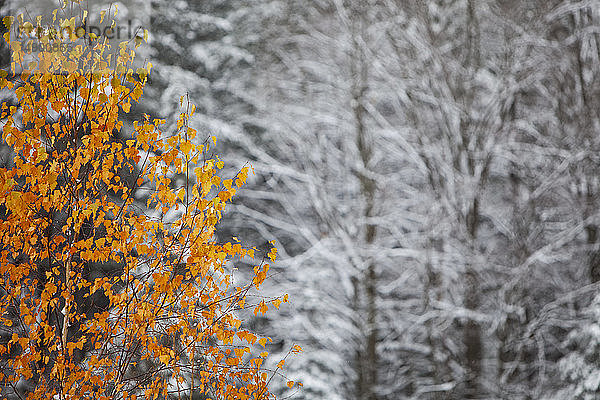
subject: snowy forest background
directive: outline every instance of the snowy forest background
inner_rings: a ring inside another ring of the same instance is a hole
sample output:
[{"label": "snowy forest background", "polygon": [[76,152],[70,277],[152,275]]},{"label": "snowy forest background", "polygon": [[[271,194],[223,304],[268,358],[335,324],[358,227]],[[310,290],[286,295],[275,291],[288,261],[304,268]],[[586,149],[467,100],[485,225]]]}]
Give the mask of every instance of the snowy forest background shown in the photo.
[{"label": "snowy forest background", "polygon": [[190,124],[204,137],[217,136],[216,150],[232,173],[249,162],[257,173],[237,196],[220,228],[223,239],[234,234],[248,244],[263,248],[274,238],[281,258],[271,269],[270,291],[289,293],[293,304],[252,322],[252,328],[275,339],[269,350],[282,356],[297,342],[305,351],[286,364],[288,377],[305,385],[293,398],[310,400],[459,399],[600,399],[600,0],[152,0],[151,46],[143,53],[154,65],[143,101],[131,114],[132,119],[144,112],[174,120],[180,111],[179,96],[186,94],[199,109]]}]

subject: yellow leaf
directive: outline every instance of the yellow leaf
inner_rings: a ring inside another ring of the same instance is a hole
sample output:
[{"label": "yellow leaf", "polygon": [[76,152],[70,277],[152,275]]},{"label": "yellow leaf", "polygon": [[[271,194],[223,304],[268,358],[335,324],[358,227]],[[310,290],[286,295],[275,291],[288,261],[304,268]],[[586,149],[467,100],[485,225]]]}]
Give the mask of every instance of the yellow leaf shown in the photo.
[{"label": "yellow leaf", "polygon": [[273,262],[275,261],[277,253],[277,249],[274,247],[269,251],[268,256],[271,260]]},{"label": "yellow leaf", "polygon": [[185,190],[186,189],[182,188],[178,191],[177,196],[180,200],[181,201],[183,202],[185,195]]},{"label": "yellow leaf", "polygon": [[291,388],[293,387],[294,383],[294,381],[288,381],[287,384],[288,387]]},{"label": "yellow leaf", "polygon": [[12,16],[6,16],[2,18],[3,22],[3,23],[6,28],[6,29],[10,30],[10,28],[14,20],[14,17]]},{"label": "yellow leaf", "polygon": [[146,78],[148,71],[144,68],[138,68],[136,72],[140,77],[142,79]]},{"label": "yellow leaf", "polygon": [[184,141],[180,146],[181,149],[185,155],[188,155],[190,152],[193,146],[189,141]]}]

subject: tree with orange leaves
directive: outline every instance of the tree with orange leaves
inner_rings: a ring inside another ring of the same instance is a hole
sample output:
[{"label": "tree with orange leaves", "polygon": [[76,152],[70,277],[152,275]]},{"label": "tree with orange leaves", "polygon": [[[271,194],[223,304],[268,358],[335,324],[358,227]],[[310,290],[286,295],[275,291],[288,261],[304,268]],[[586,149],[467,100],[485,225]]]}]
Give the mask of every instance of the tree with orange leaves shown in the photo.
[{"label": "tree with orange leaves", "polygon": [[[176,132],[162,132],[163,121],[144,116],[128,140],[115,140],[114,133],[124,129],[120,116],[140,100],[151,65],[132,71],[133,50],[124,42],[113,55],[100,39],[67,51],[43,51],[29,63],[17,33],[32,33],[44,44],[76,41],[76,18],[58,20],[54,12],[52,21],[62,30],[43,29],[38,23],[6,17],[3,22],[10,31],[4,36],[12,51],[12,74],[0,70],[0,87],[15,92],[19,107],[2,105],[2,138],[15,155],[11,165],[0,169],[0,331],[9,333],[7,341],[0,342],[0,396],[42,399],[82,399],[191,398],[197,394],[214,399],[272,399],[267,384],[284,364],[283,359],[271,373],[262,366],[267,353],[252,356],[254,345],[265,347],[268,341],[243,328],[239,310],[251,309],[263,313],[287,300],[287,295],[247,305],[246,296],[266,279],[269,265],[263,262],[255,267],[252,283],[236,285],[229,263],[233,258],[254,257],[255,249],[245,249],[240,242],[216,243],[213,233],[227,203],[248,178],[247,166],[232,179],[223,179],[216,174],[223,164],[218,158],[206,159],[208,144],[195,144],[196,131],[187,123],[195,108],[189,105],[178,120]],[[99,278],[89,275],[93,265],[114,265],[111,273]],[[146,189],[144,213],[139,211],[137,193]],[[274,261],[274,249],[267,255]],[[297,345],[289,353],[301,351]]]}]

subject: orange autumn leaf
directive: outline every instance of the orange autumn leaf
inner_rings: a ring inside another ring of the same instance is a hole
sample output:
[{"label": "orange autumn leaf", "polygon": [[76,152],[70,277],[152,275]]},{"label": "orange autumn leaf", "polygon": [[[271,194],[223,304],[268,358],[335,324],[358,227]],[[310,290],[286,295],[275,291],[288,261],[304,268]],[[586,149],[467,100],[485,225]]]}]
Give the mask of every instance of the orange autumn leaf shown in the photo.
[{"label": "orange autumn leaf", "polygon": [[294,345],[292,349],[292,353],[298,353],[302,352],[302,350],[301,346],[297,345]]}]

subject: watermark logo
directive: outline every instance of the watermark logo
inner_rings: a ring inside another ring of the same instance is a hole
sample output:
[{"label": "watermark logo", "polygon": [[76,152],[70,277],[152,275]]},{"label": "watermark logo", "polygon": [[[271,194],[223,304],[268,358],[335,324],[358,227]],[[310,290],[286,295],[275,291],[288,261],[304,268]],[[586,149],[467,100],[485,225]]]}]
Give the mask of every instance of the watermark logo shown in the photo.
[{"label": "watermark logo", "polygon": [[[8,5],[4,7],[5,14],[17,16],[12,26],[11,39],[20,42],[23,60],[12,60],[17,74],[33,61],[47,55],[42,53],[60,53],[66,58],[83,60],[85,55],[94,50],[99,42],[108,46],[109,52],[116,53],[123,49],[123,42],[131,49],[135,48],[138,55],[131,66],[142,66],[144,62],[144,53],[148,53],[148,45],[151,39],[150,24],[150,2],[146,0],[125,0],[114,3],[90,0],[77,2],[71,1],[33,0],[9,0]],[[81,61],[77,67],[83,70],[91,68],[91,63]]]}]

